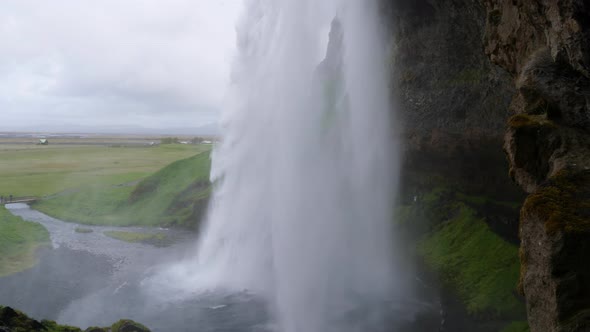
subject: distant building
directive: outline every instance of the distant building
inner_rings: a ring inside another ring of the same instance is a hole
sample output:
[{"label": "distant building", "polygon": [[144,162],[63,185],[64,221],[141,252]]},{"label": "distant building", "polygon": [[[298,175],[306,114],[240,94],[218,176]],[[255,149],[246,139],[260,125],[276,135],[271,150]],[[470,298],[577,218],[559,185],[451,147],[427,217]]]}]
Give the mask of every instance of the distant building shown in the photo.
[{"label": "distant building", "polygon": [[206,140],[205,140],[200,143],[202,144],[212,144],[212,141]]},{"label": "distant building", "polygon": [[42,138],[43,139],[39,139],[38,145],[49,145],[49,143],[48,139]]},{"label": "distant building", "polygon": [[187,141],[181,141],[178,143],[186,145],[190,143]]}]

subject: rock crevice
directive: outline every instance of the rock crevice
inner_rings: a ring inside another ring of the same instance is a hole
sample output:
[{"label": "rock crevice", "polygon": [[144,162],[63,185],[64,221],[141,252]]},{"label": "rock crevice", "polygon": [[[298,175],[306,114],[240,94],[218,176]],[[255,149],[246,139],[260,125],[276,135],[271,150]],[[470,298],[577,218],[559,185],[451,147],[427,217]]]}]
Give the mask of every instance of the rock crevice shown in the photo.
[{"label": "rock crevice", "polygon": [[504,148],[510,164],[510,175],[529,195],[522,208],[520,221],[521,265],[520,288],[527,300],[527,310],[531,331],[590,331],[590,267],[584,260],[590,253],[590,145],[590,6],[582,0],[546,1],[506,0],[484,0],[487,10],[486,33],[484,40],[485,50],[491,61],[513,75],[516,91],[510,106],[511,116],[505,136]]}]

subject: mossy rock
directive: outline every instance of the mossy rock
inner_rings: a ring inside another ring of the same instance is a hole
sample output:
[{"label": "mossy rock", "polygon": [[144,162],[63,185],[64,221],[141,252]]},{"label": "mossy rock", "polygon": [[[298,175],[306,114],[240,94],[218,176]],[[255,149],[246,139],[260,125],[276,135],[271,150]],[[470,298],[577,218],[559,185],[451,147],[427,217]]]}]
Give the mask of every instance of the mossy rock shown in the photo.
[{"label": "mossy rock", "polygon": [[148,328],[141,324],[135,322],[131,320],[121,320],[113,324],[111,328],[111,332],[151,332]]},{"label": "mossy rock", "polygon": [[528,332],[530,331],[529,326],[527,321],[516,321],[511,323],[499,332]]},{"label": "mossy rock", "polygon": [[[521,211],[521,223],[530,220],[539,220],[544,222],[545,231],[550,237],[562,232],[569,234],[581,234],[590,232],[590,170],[576,171],[564,169],[551,178],[536,191],[527,198]],[[518,289],[520,294],[524,295],[523,281],[528,265],[524,248],[521,247],[519,253],[521,265]]]},{"label": "mossy rock", "polygon": [[30,318],[23,313],[10,307],[4,307],[0,306],[0,331],[8,331],[21,332],[36,331],[59,332],[82,332],[82,330],[78,328],[64,325],[58,325],[55,321],[44,320],[40,322]]},{"label": "mossy rock", "polygon": [[548,182],[544,184],[534,193],[528,197],[524,204],[521,216],[522,220],[526,220],[528,216],[534,215],[545,222],[545,228],[548,234],[551,235],[561,232],[572,233],[585,233],[590,232],[590,170],[574,171],[564,169],[551,178]]},{"label": "mossy rock", "polygon": [[[43,331],[50,332],[82,332],[81,328],[63,325],[59,325],[54,321],[47,320],[39,321],[33,319],[21,312],[10,307],[6,307],[0,306],[0,331],[17,332]],[[120,320],[112,325],[110,328],[90,327],[83,332],[151,332],[148,328],[143,325],[130,320]]]},{"label": "mossy rock", "polygon": [[544,127],[554,128],[557,126],[552,121],[548,120],[545,115],[519,114],[518,114],[513,116],[508,120],[508,124],[511,128],[516,129],[525,127],[529,127],[529,128],[533,127],[537,128]]}]

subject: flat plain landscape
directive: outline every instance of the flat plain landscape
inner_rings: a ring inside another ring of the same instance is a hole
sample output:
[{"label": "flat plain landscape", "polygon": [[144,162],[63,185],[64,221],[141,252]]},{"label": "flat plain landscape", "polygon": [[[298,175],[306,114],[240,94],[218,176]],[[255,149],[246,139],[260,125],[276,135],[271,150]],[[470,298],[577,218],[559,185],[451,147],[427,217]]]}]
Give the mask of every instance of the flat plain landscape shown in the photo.
[{"label": "flat plain landscape", "polygon": [[[161,138],[132,136],[86,136],[74,137],[70,136],[50,137],[47,145],[39,145],[39,139],[31,136],[16,137],[5,134],[0,136],[0,196],[49,196],[93,185],[114,185],[131,183],[140,180],[174,161],[192,156],[211,149],[211,144],[159,144]],[[179,138],[188,140],[192,138]]]},{"label": "flat plain landscape", "polygon": [[[35,208],[54,217],[71,222],[98,225],[112,225],[175,226],[195,229],[200,214],[205,209],[210,191],[208,182],[211,144],[183,144],[179,142],[190,142],[191,137],[172,138],[166,137],[160,138],[133,136],[99,136],[55,135],[49,136],[47,145],[42,145],[37,135],[10,134],[0,134],[0,197],[38,197]],[[36,262],[35,252],[40,247],[49,244],[49,235],[43,226],[23,220],[13,215],[0,204],[0,276],[20,271],[32,267]],[[137,237],[146,235],[120,232],[115,234],[117,239],[133,242],[146,239]],[[177,142],[172,144],[160,144],[160,140]]]}]

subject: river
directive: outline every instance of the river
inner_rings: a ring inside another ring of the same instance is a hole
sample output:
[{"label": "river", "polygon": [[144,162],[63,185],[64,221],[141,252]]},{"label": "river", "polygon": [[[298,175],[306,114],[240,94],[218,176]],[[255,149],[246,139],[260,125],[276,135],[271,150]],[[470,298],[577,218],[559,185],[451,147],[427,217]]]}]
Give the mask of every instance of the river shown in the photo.
[{"label": "river", "polygon": [[[173,301],[143,286],[143,282],[175,259],[179,259],[193,249],[195,235],[172,230],[126,227],[83,226],[58,220],[32,209],[25,204],[11,204],[6,207],[14,214],[26,220],[40,223],[50,232],[52,248],[44,248],[38,251],[39,262],[35,267],[0,279],[0,303],[17,308],[38,319],[48,319],[85,328],[91,326],[109,326],[119,319],[128,318],[143,323],[155,332],[176,331],[268,331],[268,317],[264,305],[249,293],[228,294],[210,292],[187,297],[180,301]],[[107,237],[103,231],[118,230],[134,232],[163,232],[177,240],[170,247],[160,248],[145,244],[124,242]],[[79,227],[93,229],[93,233],[79,233],[74,230]]]},{"label": "river", "polygon": [[[35,210],[24,204],[11,204],[6,207],[14,214],[26,220],[41,223],[50,233],[52,246],[40,249],[38,253],[39,261],[33,268],[0,279],[0,303],[17,308],[38,319],[48,319],[85,328],[91,326],[109,326],[118,319],[127,318],[140,322],[156,332],[174,331],[247,332],[274,331],[276,325],[271,321],[269,311],[262,300],[246,291],[229,293],[217,291],[207,291],[179,296],[158,291],[146,286],[146,282],[160,271],[165,270],[169,264],[193,253],[195,249],[195,234],[172,230],[131,227],[84,226],[55,219]],[[416,300],[398,303],[376,303],[358,306],[343,318],[354,331],[439,331],[441,322],[441,311],[437,291],[426,291]],[[176,239],[171,246],[162,248],[140,243],[128,243],[107,237],[103,232],[111,230],[154,233],[161,232]],[[76,233],[78,227],[92,229],[91,233]]]}]

